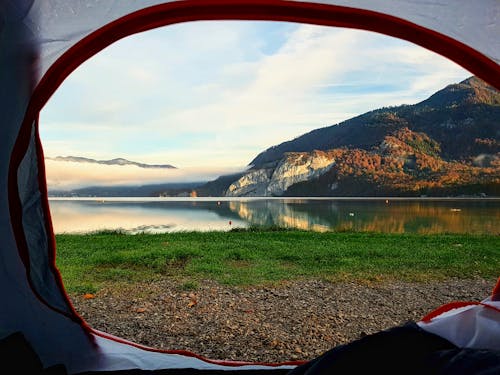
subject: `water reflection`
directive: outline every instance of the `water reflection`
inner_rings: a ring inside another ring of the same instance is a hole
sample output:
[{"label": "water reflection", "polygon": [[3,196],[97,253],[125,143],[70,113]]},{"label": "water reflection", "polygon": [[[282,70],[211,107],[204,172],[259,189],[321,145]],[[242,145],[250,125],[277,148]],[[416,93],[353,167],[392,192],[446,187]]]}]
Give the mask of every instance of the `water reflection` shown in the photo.
[{"label": "water reflection", "polygon": [[271,201],[249,202],[230,202],[230,208],[248,222],[267,225],[272,224],[288,227],[319,231],[334,230],[347,230],[404,233],[442,233],[446,232],[455,233],[499,233],[500,213],[499,202],[464,201],[417,201],[409,200],[337,201],[310,200],[282,202]]},{"label": "water reflection", "polygon": [[228,215],[217,209],[216,202],[209,205],[191,201],[183,202],[143,201],[118,201],[106,199],[107,200],[50,200],[50,207],[55,233],[81,233],[102,230],[121,230],[133,233],[143,232],[158,233],[173,231],[194,230],[227,230],[235,226],[243,226],[247,224],[235,216]]},{"label": "water reflection", "polygon": [[84,232],[107,229],[120,229],[134,233],[139,232],[162,232],[186,230],[228,230],[234,227],[245,227],[251,225],[272,225],[318,231],[347,230],[404,233],[481,233],[500,234],[500,200],[360,200],[316,199],[241,199],[237,200],[219,199],[186,199],[180,200],[156,199],[140,200],[79,200],[63,199],[49,201],[56,233],[69,232]]}]

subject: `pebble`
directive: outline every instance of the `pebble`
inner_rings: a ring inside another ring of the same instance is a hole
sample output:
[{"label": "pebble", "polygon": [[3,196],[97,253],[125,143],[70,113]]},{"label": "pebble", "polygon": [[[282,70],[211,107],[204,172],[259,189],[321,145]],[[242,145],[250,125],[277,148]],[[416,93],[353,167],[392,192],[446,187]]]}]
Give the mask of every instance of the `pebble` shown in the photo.
[{"label": "pebble", "polygon": [[[250,287],[240,288],[223,286],[211,281],[202,281],[198,290],[188,293],[178,293],[180,282],[166,278],[152,283],[138,283],[114,290],[112,286],[99,291],[99,298],[86,300],[80,295],[70,296],[76,309],[93,328],[142,344],[159,348],[188,350],[212,359],[272,362],[312,359],[337,345],[349,342],[363,336],[422,317],[439,306],[457,299],[479,301],[489,296],[496,280],[461,280],[455,279],[430,283],[413,283],[400,281],[368,284],[346,283],[330,283],[316,280],[289,282],[277,287]],[[187,304],[194,300],[200,303],[188,309]],[[136,295],[147,295],[143,298],[129,298]],[[406,308],[395,309],[395,305]]]}]

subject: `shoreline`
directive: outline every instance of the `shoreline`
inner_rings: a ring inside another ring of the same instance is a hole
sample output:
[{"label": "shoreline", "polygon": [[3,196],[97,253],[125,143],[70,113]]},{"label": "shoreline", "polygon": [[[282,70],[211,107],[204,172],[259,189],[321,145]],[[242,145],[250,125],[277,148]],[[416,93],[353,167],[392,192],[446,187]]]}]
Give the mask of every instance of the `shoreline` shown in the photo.
[{"label": "shoreline", "polygon": [[175,202],[179,201],[206,202],[215,202],[219,201],[223,202],[238,201],[246,202],[251,201],[271,200],[280,201],[357,201],[436,201],[489,201],[500,202],[500,197],[393,197],[389,196],[383,197],[297,197],[105,197],[59,197],[49,196],[48,201],[104,201],[108,200],[114,202],[118,202],[122,201],[129,202],[135,202],[170,201]]}]

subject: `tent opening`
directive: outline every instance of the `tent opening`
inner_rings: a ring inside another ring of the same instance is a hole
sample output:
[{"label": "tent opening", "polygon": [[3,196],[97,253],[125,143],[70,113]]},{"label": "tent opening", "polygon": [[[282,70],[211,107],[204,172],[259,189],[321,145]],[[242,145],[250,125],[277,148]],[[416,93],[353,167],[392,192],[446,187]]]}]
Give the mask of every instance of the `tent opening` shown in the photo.
[{"label": "tent opening", "polygon": [[[466,174],[450,176],[452,159],[459,150],[441,149],[442,145],[407,119],[413,107],[444,88],[469,79],[471,74],[448,60],[413,44],[371,32],[289,23],[219,21],[179,24],[132,36],[115,43],[78,68],[57,91],[41,113],[40,130],[44,148],[49,196],[57,245],[57,263],[73,304],[91,327],[154,348],[195,352],[207,358],[269,362],[312,359],[330,348],[367,334],[354,323],[362,319],[371,333],[419,317],[436,305],[446,303],[447,282],[438,283],[439,293],[406,314],[388,314],[397,299],[402,304],[413,304],[422,287],[412,283],[412,278],[436,278],[442,270],[428,269],[405,276],[412,264],[376,263],[394,240],[419,248],[420,235],[432,242],[445,231],[457,231],[457,237],[448,240],[453,259],[462,248],[460,231],[475,226],[478,233],[497,234],[498,203],[478,204],[475,216],[463,218],[461,202],[406,204],[398,198],[440,194],[432,174],[462,182],[474,197],[494,191],[494,183],[473,191]],[[330,148],[319,136],[311,147],[304,141],[278,155],[279,145],[301,139],[302,135],[348,121],[360,129],[356,136],[342,143],[340,132]],[[482,297],[492,287],[466,279],[460,282],[467,298]],[[486,157],[469,168],[481,168],[486,179],[494,175],[499,160]],[[365,298],[390,301],[376,314],[361,307]],[[489,135],[483,136],[475,147],[488,150]],[[371,112],[361,125],[350,119]],[[492,280],[494,271],[486,267],[484,272]],[[397,293],[402,284],[413,290]],[[403,154],[390,148],[408,147]],[[450,188],[443,194],[457,194]],[[390,300],[381,296],[392,292]],[[317,238],[309,230],[324,236]]]}]

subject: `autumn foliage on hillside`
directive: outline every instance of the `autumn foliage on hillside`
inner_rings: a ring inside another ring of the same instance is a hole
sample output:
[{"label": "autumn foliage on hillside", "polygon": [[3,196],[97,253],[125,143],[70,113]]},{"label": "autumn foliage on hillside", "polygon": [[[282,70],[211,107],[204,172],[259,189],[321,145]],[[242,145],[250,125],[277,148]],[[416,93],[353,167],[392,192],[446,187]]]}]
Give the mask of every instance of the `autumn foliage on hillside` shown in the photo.
[{"label": "autumn foliage on hillside", "polygon": [[439,155],[441,146],[424,133],[414,132],[404,127],[386,136],[382,143],[370,150],[342,148],[332,149],[326,153],[335,160],[334,166],[326,173],[315,180],[299,183],[289,188],[286,195],[302,195],[306,192],[313,195],[332,196],[398,195],[403,196],[475,194],[500,195],[500,154],[494,154],[487,167],[474,165],[473,160],[463,161],[445,161]]}]

